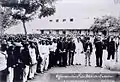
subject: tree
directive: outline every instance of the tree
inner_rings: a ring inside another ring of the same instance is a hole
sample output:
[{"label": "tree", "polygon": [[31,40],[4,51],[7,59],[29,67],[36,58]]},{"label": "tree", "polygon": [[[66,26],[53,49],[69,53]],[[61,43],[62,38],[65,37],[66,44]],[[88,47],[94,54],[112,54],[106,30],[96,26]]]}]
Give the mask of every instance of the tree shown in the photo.
[{"label": "tree", "polygon": [[25,32],[26,37],[27,35],[26,25],[25,25],[27,21],[33,20],[36,16],[36,15],[40,18],[53,15],[55,12],[55,8],[53,4],[54,1],[55,3],[55,0],[3,0],[5,1],[1,1],[2,5],[2,7],[11,9],[12,12],[9,14],[12,18],[16,20],[20,20],[23,24],[23,25]]},{"label": "tree", "polygon": [[4,9],[3,11],[3,8],[1,14],[0,12],[1,19],[1,23],[2,21],[1,26],[3,28],[0,28],[4,31],[3,32],[12,26],[18,24],[18,22],[10,16],[11,12],[12,11],[8,8]]},{"label": "tree", "polygon": [[105,31],[107,31],[109,35],[109,32],[114,30],[120,28],[120,20],[119,19],[112,16],[104,16],[101,18],[95,18],[94,24],[89,28],[95,32],[101,31],[105,34],[106,34]]}]

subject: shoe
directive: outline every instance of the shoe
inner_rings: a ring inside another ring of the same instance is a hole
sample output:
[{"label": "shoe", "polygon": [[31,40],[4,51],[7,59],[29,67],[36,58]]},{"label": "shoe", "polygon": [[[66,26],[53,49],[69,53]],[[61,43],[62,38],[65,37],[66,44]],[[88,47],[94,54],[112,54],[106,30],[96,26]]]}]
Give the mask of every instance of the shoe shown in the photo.
[{"label": "shoe", "polygon": [[34,79],[35,79],[35,77],[31,78]]},{"label": "shoe", "polygon": [[48,71],[48,69],[45,69],[45,71]]},{"label": "shoe", "polygon": [[38,73],[35,73],[35,75],[38,75]]},{"label": "shoe", "polygon": [[100,66],[98,67],[102,68],[104,67]]},{"label": "shoe", "polygon": [[42,74],[45,72],[41,71],[41,75]]},{"label": "shoe", "polygon": [[66,67],[66,65],[62,65],[62,67]]},{"label": "shoe", "polygon": [[98,67],[100,66],[96,66],[94,67]]},{"label": "shoe", "polygon": [[82,64],[77,64],[80,65]]},{"label": "shoe", "polygon": [[28,80],[33,80],[33,78],[28,78]]}]

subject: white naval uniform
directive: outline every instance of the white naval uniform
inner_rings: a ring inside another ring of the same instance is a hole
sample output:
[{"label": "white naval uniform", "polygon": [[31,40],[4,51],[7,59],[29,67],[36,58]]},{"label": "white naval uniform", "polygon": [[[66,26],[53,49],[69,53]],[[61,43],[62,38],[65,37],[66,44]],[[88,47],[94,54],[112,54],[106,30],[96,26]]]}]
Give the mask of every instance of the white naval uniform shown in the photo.
[{"label": "white naval uniform", "polygon": [[29,51],[32,62],[32,66],[30,66],[30,71],[29,78],[33,78],[36,72],[37,66],[37,61],[36,57],[35,48],[30,48],[29,46]]},{"label": "white naval uniform", "polygon": [[41,66],[40,64],[41,68],[41,73],[42,71],[43,73],[44,67],[46,71],[48,69],[49,61],[49,52],[50,54],[49,49],[49,45],[42,45],[40,46],[39,47],[40,55],[42,59]]}]

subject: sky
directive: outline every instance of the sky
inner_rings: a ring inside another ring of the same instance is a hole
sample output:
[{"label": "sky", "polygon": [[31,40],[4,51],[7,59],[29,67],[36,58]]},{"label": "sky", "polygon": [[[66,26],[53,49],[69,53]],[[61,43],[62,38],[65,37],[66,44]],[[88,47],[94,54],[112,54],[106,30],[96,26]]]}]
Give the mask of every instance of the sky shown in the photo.
[{"label": "sky", "polygon": [[[94,18],[101,17],[105,15],[111,15],[116,17],[120,16],[120,4],[115,4],[114,1],[120,2],[120,0],[58,0],[56,3],[56,12],[53,16],[47,17],[40,19],[36,19],[30,22],[26,23],[26,25],[28,33],[32,33],[35,32],[36,29],[86,29],[90,28],[90,27],[94,22]],[[22,24],[18,24],[17,26],[14,26],[7,30],[6,33],[11,33],[9,34],[13,33],[15,34],[16,33],[22,33],[24,32]],[[75,20],[73,22],[69,22],[69,19],[72,18]],[[55,22],[56,20],[57,19],[61,20],[59,22]],[[63,19],[66,19],[66,22],[62,22]],[[53,22],[49,22],[49,20],[53,20]]]}]

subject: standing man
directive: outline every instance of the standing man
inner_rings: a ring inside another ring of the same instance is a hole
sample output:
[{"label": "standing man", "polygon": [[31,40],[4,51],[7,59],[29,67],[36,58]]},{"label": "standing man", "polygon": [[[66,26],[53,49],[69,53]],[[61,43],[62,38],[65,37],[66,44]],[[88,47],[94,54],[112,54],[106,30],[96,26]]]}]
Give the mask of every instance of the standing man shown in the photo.
[{"label": "standing man", "polygon": [[108,55],[107,60],[110,60],[111,55],[113,60],[114,60],[114,59],[116,47],[116,44],[113,37],[109,38],[111,39],[108,43],[107,47]]},{"label": "standing man", "polygon": [[24,65],[23,67],[23,62],[22,58],[23,58],[21,54],[21,52],[22,44],[18,42],[13,43],[15,44],[14,52],[13,52],[15,60],[15,64],[14,73],[14,82],[22,82],[23,80],[23,71]]},{"label": "standing man", "polygon": [[92,51],[92,43],[90,41],[90,37],[86,37],[86,42],[84,47],[85,57],[85,66],[87,66],[87,62],[89,66],[91,66],[90,62],[90,58]]},{"label": "standing man", "polygon": [[96,67],[102,67],[102,62],[103,50],[103,43],[101,41],[101,37],[98,36],[96,42],[95,40],[95,44],[96,52],[95,50],[96,58]]},{"label": "standing man", "polygon": [[53,42],[51,40],[50,42],[50,48],[49,61],[49,68],[53,67],[54,63],[54,55],[55,55]]},{"label": "standing man", "polygon": [[7,49],[6,44],[1,44],[0,55],[0,82],[7,82],[7,56],[6,51]]},{"label": "standing man", "polygon": [[42,61],[40,65],[41,67],[41,73],[44,73],[44,68],[46,72],[48,70],[49,60],[49,47],[48,43],[44,40],[42,40],[42,44],[43,45],[39,46],[40,56],[42,59]]},{"label": "standing man", "polygon": [[9,46],[7,50],[8,57],[7,60],[7,65],[9,73],[7,77],[7,82],[13,82],[14,74],[15,60],[13,52],[14,50],[14,46],[10,43],[7,45]]},{"label": "standing man", "polygon": [[58,47],[60,58],[60,66],[66,67],[67,63],[67,57],[66,48],[67,50],[66,43],[66,38],[61,38],[59,44],[58,42]]},{"label": "standing man", "polygon": [[31,63],[30,70],[29,79],[34,79],[34,76],[36,72],[37,66],[37,61],[36,57],[37,59],[35,49],[34,42],[31,41],[30,44],[29,51],[31,59],[32,65]]},{"label": "standing man", "polygon": [[76,46],[73,39],[71,37],[70,42],[68,45],[69,57],[69,65],[73,65],[73,61],[75,52]]},{"label": "standing man", "polygon": [[53,39],[53,44],[52,42],[54,54],[53,59],[53,66],[56,66],[56,56],[57,44],[57,40],[55,39]]},{"label": "standing man", "polygon": [[26,42],[26,44],[25,42],[23,46],[24,48],[21,53],[22,54],[24,67],[23,74],[23,82],[26,82],[27,80],[27,76],[28,78],[30,66],[32,63],[30,55],[28,45],[29,47],[29,43]]}]

